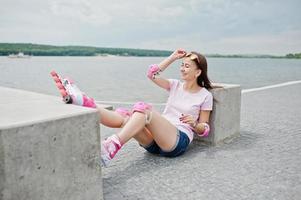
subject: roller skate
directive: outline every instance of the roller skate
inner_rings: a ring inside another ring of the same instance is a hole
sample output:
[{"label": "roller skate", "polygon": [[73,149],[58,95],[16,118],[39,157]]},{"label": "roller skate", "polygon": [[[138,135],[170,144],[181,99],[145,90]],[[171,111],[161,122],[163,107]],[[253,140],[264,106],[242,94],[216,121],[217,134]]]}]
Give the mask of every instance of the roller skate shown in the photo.
[{"label": "roller skate", "polygon": [[123,145],[120,140],[118,136],[117,135],[113,135],[109,137],[108,138],[101,142],[101,165],[105,167],[107,167],[109,162],[114,158],[117,153],[121,148]]},{"label": "roller skate", "polygon": [[87,107],[96,108],[96,105],[93,98],[91,98],[86,95],[75,85],[73,81],[67,78],[62,78],[54,71],[53,70],[50,74],[55,82],[57,87],[59,90],[64,102],[68,104],[73,104],[82,106]]}]

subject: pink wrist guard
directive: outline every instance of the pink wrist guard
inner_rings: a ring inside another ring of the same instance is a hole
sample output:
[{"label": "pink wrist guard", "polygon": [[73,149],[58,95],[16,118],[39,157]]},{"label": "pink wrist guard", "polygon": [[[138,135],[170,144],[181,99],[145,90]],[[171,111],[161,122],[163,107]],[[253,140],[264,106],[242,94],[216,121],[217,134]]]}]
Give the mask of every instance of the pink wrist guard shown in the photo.
[{"label": "pink wrist guard", "polygon": [[204,124],[205,128],[205,129],[201,134],[197,134],[199,135],[197,136],[204,137],[208,136],[210,131],[210,127],[209,124],[205,123],[201,123]]},{"label": "pink wrist guard", "polygon": [[150,65],[150,66],[147,73],[147,77],[150,79],[155,79],[156,76],[159,75],[162,70],[161,70],[157,64],[152,64],[154,65]]}]

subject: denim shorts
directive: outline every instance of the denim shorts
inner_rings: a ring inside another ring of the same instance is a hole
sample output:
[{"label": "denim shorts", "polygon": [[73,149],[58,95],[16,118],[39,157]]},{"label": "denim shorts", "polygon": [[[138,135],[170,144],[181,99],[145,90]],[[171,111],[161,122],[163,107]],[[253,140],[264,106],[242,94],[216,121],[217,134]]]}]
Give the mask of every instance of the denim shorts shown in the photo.
[{"label": "denim shorts", "polygon": [[149,145],[145,147],[144,147],[148,152],[154,154],[158,154],[167,157],[176,157],[184,153],[186,150],[190,142],[190,141],[187,135],[183,132],[179,130],[178,129],[177,136],[177,141],[174,148],[170,151],[167,152],[163,150],[159,147],[155,141],[154,141]]}]

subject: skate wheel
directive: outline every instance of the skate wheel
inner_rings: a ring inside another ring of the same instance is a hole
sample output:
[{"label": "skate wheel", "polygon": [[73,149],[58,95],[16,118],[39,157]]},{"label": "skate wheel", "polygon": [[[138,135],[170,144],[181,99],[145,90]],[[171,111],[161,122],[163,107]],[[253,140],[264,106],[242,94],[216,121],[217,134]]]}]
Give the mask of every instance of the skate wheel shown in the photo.
[{"label": "skate wheel", "polygon": [[57,78],[58,74],[54,71],[53,70],[50,74],[55,77],[56,76]]},{"label": "skate wheel", "polygon": [[58,83],[61,83],[61,80],[57,77],[53,77],[54,81]]},{"label": "skate wheel", "polygon": [[56,84],[59,89],[65,89],[63,85],[61,84],[63,83],[57,82],[57,84]]},{"label": "skate wheel", "polygon": [[72,102],[72,97],[71,99],[70,95],[65,96],[63,97],[63,101],[68,104],[71,104]]},{"label": "skate wheel", "polygon": [[68,95],[66,91],[67,90],[61,89],[60,88],[60,92],[63,97],[67,96]]}]

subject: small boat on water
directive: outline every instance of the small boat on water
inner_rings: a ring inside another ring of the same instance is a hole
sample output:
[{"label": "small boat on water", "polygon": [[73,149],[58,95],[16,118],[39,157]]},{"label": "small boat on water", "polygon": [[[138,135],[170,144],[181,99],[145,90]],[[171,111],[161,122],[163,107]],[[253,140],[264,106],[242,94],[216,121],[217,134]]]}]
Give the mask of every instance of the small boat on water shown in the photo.
[{"label": "small boat on water", "polygon": [[30,58],[31,56],[30,55],[26,55],[22,52],[17,53],[19,54],[11,54],[7,57],[12,58]]}]

